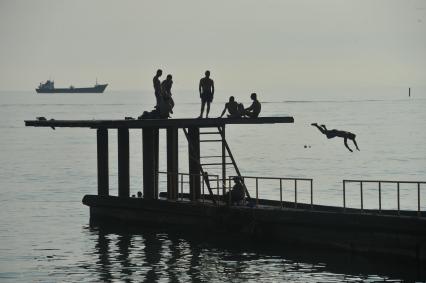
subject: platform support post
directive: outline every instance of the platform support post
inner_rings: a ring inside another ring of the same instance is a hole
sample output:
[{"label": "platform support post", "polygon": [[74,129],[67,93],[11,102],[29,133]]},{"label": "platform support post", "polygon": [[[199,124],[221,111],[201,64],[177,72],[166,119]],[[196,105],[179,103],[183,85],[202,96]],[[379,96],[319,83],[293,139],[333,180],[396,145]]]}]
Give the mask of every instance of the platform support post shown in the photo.
[{"label": "platform support post", "polygon": [[167,128],[167,173],[168,171],[167,178],[167,191],[168,199],[175,200],[178,198],[178,139],[178,128]]},{"label": "platform support post", "polygon": [[146,199],[158,199],[158,167],[159,129],[157,128],[142,128],[143,164],[143,197]]},{"label": "platform support post", "polygon": [[108,130],[105,128],[97,128],[97,162],[98,184],[98,196],[109,196],[109,181],[108,158]]},{"label": "platform support post", "polygon": [[226,153],[225,138],[226,134],[225,133],[225,123],[222,127],[222,134],[223,132],[222,141],[222,182],[223,186],[222,191],[222,195],[225,195],[226,191],[226,161],[227,163],[226,157]]},{"label": "platform support post", "polygon": [[200,177],[200,132],[198,127],[192,127],[188,129],[189,145],[188,152],[189,150],[189,172],[190,176],[189,180],[190,194],[190,199],[194,201],[199,199],[201,194]]},{"label": "platform support post", "polygon": [[118,128],[118,134],[117,132],[118,142],[118,197],[130,197],[130,185],[129,162],[129,132],[128,128]]}]

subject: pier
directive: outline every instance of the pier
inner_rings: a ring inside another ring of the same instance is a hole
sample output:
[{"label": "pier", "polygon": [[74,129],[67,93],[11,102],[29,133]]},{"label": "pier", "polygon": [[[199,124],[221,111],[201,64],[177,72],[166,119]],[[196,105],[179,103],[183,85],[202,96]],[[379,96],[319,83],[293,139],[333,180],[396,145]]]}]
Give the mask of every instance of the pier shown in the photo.
[{"label": "pier", "polygon": [[[97,146],[97,170],[98,186],[97,195],[85,195],[82,202],[90,208],[90,220],[93,225],[110,225],[123,224],[141,227],[148,225],[163,228],[174,228],[188,230],[204,230],[219,233],[235,233],[256,239],[268,239],[279,242],[317,245],[358,252],[395,255],[426,261],[426,214],[421,209],[420,191],[426,182],[411,182],[380,180],[343,180],[343,194],[342,207],[315,205],[313,196],[314,192],[313,179],[263,176],[247,176],[240,171],[236,160],[226,139],[226,125],[269,124],[290,124],[294,122],[293,117],[263,117],[252,119],[240,118],[121,120],[25,120],[25,126],[42,127],[90,128],[96,130]],[[363,184],[370,182],[378,183],[379,201],[381,205],[381,184],[393,183],[397,186],[399,203],[399,184],[412,183],[418,194],[417,211],[398,210],[384,210],[381,206],[377,209],[364,209],[363,204]],[[129,149],[129,130],[142,130],[143,170],[143,198],[130,197]],[[118,170],[118,196],[110,195],[108,158],[108,133],[113,130],[117,130]],[[231,179],[236,176],[242,179],[246,195],[242,204],[233,205],[224,197],[231,188]],[[259,182],[266,179],[275,181],[280,192],[280,200],[259,199]],[[346,208],[346,190],[349,183],[360,183],[361,209]],[[166,131],[167,172],[159,172],[159,131]],[[310,187],[310,203],[299,203],[297,197],[298,185],[305,183]],[[201,150],[201,143],[219,143],[220,154],[206,157]],[[282,196],[283,182],[291,182],[294,187],[294,202],[283,201]],[[184,133],[188,150],[188,156],[178,156],[179,141],[178,133],[181,129]],[[188,158],[188,169],[181,172],[178,165],[179,158]],[[206,166],[220,166],[220,174],[207,174]],[[166,192],[160,193],[159,176],[166,176]],[[255,188],[248,189],[246,180],[254,180]],[[212,156],[220,161],[214,162],[204,161]],[[184,191],[184,184],[188,185],[188,190]]]}]

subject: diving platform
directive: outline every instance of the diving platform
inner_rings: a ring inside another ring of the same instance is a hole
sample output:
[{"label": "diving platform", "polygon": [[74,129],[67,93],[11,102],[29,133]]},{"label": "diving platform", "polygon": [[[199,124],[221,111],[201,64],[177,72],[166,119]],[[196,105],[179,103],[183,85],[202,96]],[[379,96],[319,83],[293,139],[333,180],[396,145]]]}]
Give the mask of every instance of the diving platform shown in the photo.
[{"label": "diving platform", "polygon": [[[226,139],[226,125],[277,125],[294,123],[294,118],[289,116],[282,117],[177,119],[147,119],[137,120],[130,118],[119,120],[60,120],[40,118],[36,120],[26,120],[24,125],[32,127],[69,128],[88,128],[96,130],[97,152],[97,194],[83,196],[83,204],[90,208],[90,225],[105,225],[113,227],[125,225],[141,229],[146,226],[153,226],[162,229],[175,228],[194,232],[205,231],[272,241],[330,247],[342,250],[367,253],[402,256],[426,262],[426,213],[422,208],[421,190],[426,182],[382,180],[343,180],[343,207],[314,205],[313,196],[313,178],[268,177],[248,176],[240,172],[237,162]],[[142,178],[142,191],[139,197],[130,195],[130,174],[129,131],[142,131]],[[118,194],[110,194],[109,171],[109,131],[117,131]],[[400,208],[400,188],[402,184],[412,185],[417,192],[417,211],[405,211]],[[381,205],[381,194],[384,184],[394,184],[397,191],[397,210],[384,210]],[[377,183],[379,205],[378,209],[365,209],[363,203],[363,186],[367,183]],[[260,199],[259,194],[262,180],[274,181],[280,200]],[[361,204],[360,209],[346,207],[346,192],[352,183],[359,186]],[[164,173],[159,170],[159,131],[166,131],[166,159],[167,169]],[[187,159],[189,168],[179,168],[179,132],[183,131],[188,149]],[[233,204],[230,193],[234,176],[242,182],[245,194],[241,202]],[[310,203],[300,203],[297,198],[298,188],[301,184],[310,189]],[[294,189],[294,201],[283,200],[283,187]],[[203,155],[202,142],[215,147],[214,155]],[[216,166],[217,174],[212,174],[211,166]],[[160,183],[159,176],[167,180]]]},{"label": "diving platform", "polygon": [[265,124],[288,123],[294,123],[294,118],[290,116],[283,117],[269,117],[247,118],[206,118],[198,119],[190,118],[168,119],[152,119],[130,120],[53,120],[55,119],[47,120],[25,120],[25,126],[44,127],[67,127],[90,128],[133,128],[131,129],[155,127],[156,128],[165,128],[174,127],[178,128],[201,127],[221,127],[225,125],[238,124]]}]

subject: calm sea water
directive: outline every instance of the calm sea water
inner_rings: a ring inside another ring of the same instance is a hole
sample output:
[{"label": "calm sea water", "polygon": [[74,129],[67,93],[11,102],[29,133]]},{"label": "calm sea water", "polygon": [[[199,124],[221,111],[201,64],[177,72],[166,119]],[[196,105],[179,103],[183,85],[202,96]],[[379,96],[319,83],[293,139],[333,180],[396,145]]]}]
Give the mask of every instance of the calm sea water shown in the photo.
[{"label": "calm sea water", "polygon": [[[88,226],[89,210],[80,203],[83,195],[96,193],[96,132],[90,129],[76,129],[24,128],[24,120],[42,116],[58,119],[118,119],[128,116],[136,117],[153,106],[153,94],[149,92],[116,92],[107,90],[105,94],[74,94],[38,95],[33,92],[0,92],[0,167],[0,282],[139,282],[143,281],[180,282],[194,281],[231,282],[259,281],[264,282],[324,282],[425,281],[425,272],[413,263],[404,263],[329,252],[263,246],[255,243],[240,244],[238,240],[221,241],[188,235],[148,230],[136,233],[98,230]],[[259,176],[314,178],[314,203],[342,206],[342,179],[426,180],[426,92],[409,99],[398,90],[373,92],[368,95],[351,92],[340,95],[324,90],[320,93],[305,95],[293,93],[286,96],[260,95],[263,116],[294,115],[295,124],[227,126],[227,139],[243,174]],[[142,189],[141,131],[131,131],[131,194]],[[312,122],[325,123],[330,129],[335,128],[355,132],[361,151],[351,153],[344,147],[342,139],[327,139],[311,126]],[[176,92],[175,97],[176,104],[174,117],[196,117],[199,113],[198,96],[188,92]],[[110,130],[110,181],[112,194],[117,194],[116,132]],[[417,192],[413,186],[401,186],[401,208],[415,210],[417,203]],[[383,189],[383,208],[396,208],[396,187],[386,185]],[[280,198],[276,183],[261,182],[260,197]],[[376,208],[378,204],[377,188],[366,186],[364,199],[366,208]],[[360,207],[359,189],[356,185],[348,188],[348,206]],[[187,173],[187,146],[181,133],[180,156],[180,170]],[[214,101],[211,117],[218,116],[228,95],[219,93]],[[301,202],[309,202],[309,187],[300,183],[298,197]],[[291,202],[294,198],[293,184],[285,184],[283,197]],[[165,170],[165,146],[163,137],[160,149],[160,169]],[[219,146],[210,145],[201,149],[207,154],[218,152]],[[249,104],[248,94],[237,94],[237,99]],[[426,209],[426,187],[422,191],[422,209]]]}]

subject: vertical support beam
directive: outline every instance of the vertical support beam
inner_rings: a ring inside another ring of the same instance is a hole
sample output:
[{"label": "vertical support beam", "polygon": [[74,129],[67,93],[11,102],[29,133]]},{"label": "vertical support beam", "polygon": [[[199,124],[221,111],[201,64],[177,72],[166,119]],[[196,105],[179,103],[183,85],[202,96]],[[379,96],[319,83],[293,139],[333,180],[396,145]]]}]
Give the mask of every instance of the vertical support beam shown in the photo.
[{"label": "vertical support beam", "polygon": [[155,128],[153,138],[154,136],[154,159],[155,163],[154,172],[154,182],[155,180],[154,187],[154,191],[155,199],[157,199],[159,195],[159,173],[158,175],[159,169],[159,129],[157,128]]},{"label": "vertical support beam", "polygon": [[130,197],[130,185],[129,162],[129,132],[128,128],[118,128],[118,134],[117,132],[118,142],[118,197]]},{"label": "vertical support beam", "polygon": [[143,190],[144,194],[143,195],[145,199],[158,199],[158,140],[158,128],[142,128],[143,150]]},{"label": "vertical support beam", "polygon": [[192,127],[188,129],[189,145],[189,164],[190,184],[189,182],[190,188],[190,199],[194,201],[200,198],[201,193],[200,178],[200,132],[198,127]]},{"label": "vertical support beam", "polygon": [[176,200],[178,196],[178,128],[167,128],[167,173],[168,171],[167,178],[167,191],[168,199]]},{"label": "vertical support beam", "polygon": [[222,194],[225,195],[226,191],[225,186],[226,188],[226,152],[225,139],[226,135],[225,130],[225,123],[222,128],[222,131],[223,135],[221,135],[222,139],[222,175],[223,189]]},{"label": "vertical support beam", "polygon": [[108,158],[108,130],[105,128],[97,128],[97,162],[98,184],[98,196],[109,196],[109,181]]}]

